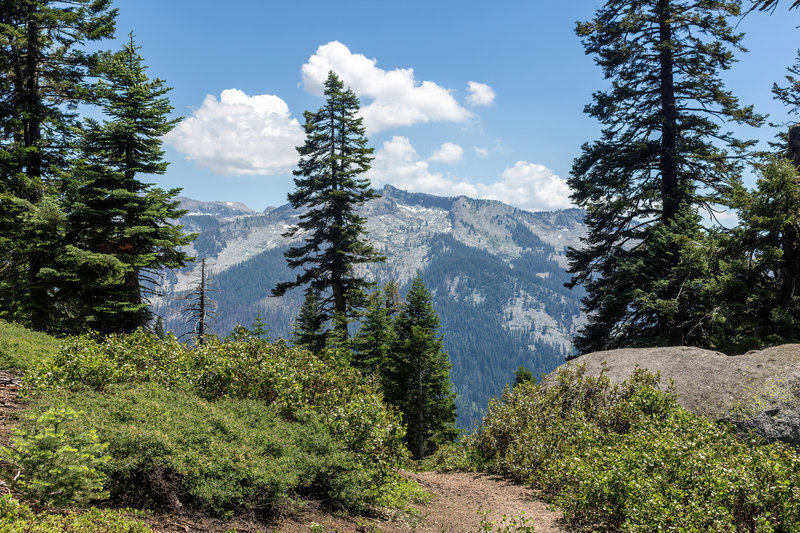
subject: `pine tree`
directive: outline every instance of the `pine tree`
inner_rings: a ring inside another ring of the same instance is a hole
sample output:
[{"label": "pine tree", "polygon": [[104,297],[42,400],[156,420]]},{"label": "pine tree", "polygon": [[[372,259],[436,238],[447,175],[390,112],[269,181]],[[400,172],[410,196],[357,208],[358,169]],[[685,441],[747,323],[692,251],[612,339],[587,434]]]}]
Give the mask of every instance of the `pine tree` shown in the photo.
[{"label": "pine tree", "polygon": [[[358,99],[350,89],[344,90],[343,82],[331,71],[325,83],[326,104],[315,113],[305,112],[306,143],[297,149],[300,156],[298,169],[294,171],[296,190],[288,195],[289,201],[294,208],[307,207],[308,211],[300,215],[300,222],[286,233],[285,237],[304,236],[303,244],[289,249],[285,254],[289,267],[304,269],[294,281],[278,283],[273,290],[273,295],[280,296],[290,289],[308,285],[319,300],[320,321],[324,324],[335,316],[352,318],[364,299],[364,289],[370,284],[352,271],[354,266],[383,260],[365,238],[365,219],[356,213],[356,208],[376,196],[364,174],[370,167],[372,149],[368,147],[362,120],[356,116],[359,109]],[[339,319],[334,326],[340,338],[347,338],[347,321]]]},{"label": "pine tree", "polygon": [[[159,284],[158,271],[165,268],[181,268],[191,259],[180,247],[190,243],[196,235],[185,235],[174,221],[184,214],[175,198],[181,189],[165,191],[142,181],[140,175],[164,174],[168,164],[163,158],[162,137],[173,128],[177,120],[167,118],[172,109],[166,94],[169,90],[160,79],[150,80],[132,35],[120,52],[104,54],[96,68],[101,81],[93,88],[107,120],[87,119],[83,147],[85,158],[78,167],[80,180],[72,197],[68,227],[68,242],[73,249],[85,252],[81,272],[86,273],[71,284],[83,305],[90,307],[85,312],[100,332],[130,332],[151,322],[146,298]],[[91,273],[102,266],[102,255],[117,261],[114,272],[99,278]]]},{"label": "pine tree", "polygon": [[585,209],[588,232],[581,248],[568,250],[572,280],[568,287],[583,284],[588,292],[583,302],[589,320],[574,341],[580,353],[636,344],[705,344],[700,323],[708,317],[707,311],[685,296],[686,281],[694,287],[697,280],[685,278],[687,274],[704,270],[696,265],[688,267],[683,256],[688,240],[698,240],[700,228],[695,216],[700,208],[710,209],[728,196],[730,179],[738,174],[744,151],[750,144],[720,130],[719,120],[758,125],[762,119],[749,108],[740,106],[736,98],[725,89],[719,75],[735,61],[729,48],[740,48],[741,35],[733,33],[726,19],[739,14],[739,3],[726,1],[690,2],[679,0],[608,0],[591,21],[577,24],[577,32],[612,84],[609,90],[596,93],[586,112],[605,125],[601,139],[582,147],[583,154],[575,160],[569,182],[574,203]]},{"label": "pine tree", "polygon": [[392,323],[392,311],[387,305],[386,297],[383,290],[378,289],[369,296],[366,311],[360,328],[353,340],[353,346],[352,365],[365,373],[379,373],[385,364],[394,338]]},{"label": "pine tree", "polygon": [[[753,4],[750,10],[756,10],[765,11],[770,10],[774,11],[778,6],[780,0],[751,0],[752,4]],[[800,0],[793,0],[793,4],[790,4],[789,9],[800,8]]]},{"label": "pine tree", "polygon": [[458,433],[455,427],[456,416],[455,395],[452,391],[449,373],[452,366],[443,347],[443,339],[439,332],[439,319],[433,308],[431,295],[418,275],[413,280],[404,305],[394,323],[395,336],[384,371],[384,388],[387,401],[398,408],[407,427],[406,443],[415,459],[421,459],[442,443],[454,440]]},{"label": "pine tree", "polygon": [[[52,229],[47,242],[36,242],[40,232],[36,226],[28,226],[27,222],[41,219],[42,211],[64,210],[59,204],[66,172],[70,166],[76,128],[76,106],[87,101],[81,86],[94,55],[80,49],[85,43],[113,36],[116,9],[110,9],[110,0],[0,0],[0,239],[3,253],[0,286],[0,315],[17,319],[38,330],[51,329],[57,313],[63,308],[58,291],[48,285],[62,247],[59,236]],[[50,198],[46,205],[39,205],[46,197]]]},{"label": "pine tree", "polygon": [[800,185],[794,165],[785,159],[776,158],[763,165],[754,191],[748,191],[742,186],[737,187],[733,203],[739,217],[739,225],[722,237],[722,260],[715,270],[720,280],[716,300],[722,304],[716,323],[715,339],[719,349],[738,353],[771,345],[800,341]]},{"label": "pine tree", "polygon": [[318,298],[312,288],[307,288],[305,294],[305,298],[298,315],[294,323],[292,335],[292,339],[295,345],[306,348],[314,353],[319,353],[326,345],[326,335],[324,329],[325,323]]}]

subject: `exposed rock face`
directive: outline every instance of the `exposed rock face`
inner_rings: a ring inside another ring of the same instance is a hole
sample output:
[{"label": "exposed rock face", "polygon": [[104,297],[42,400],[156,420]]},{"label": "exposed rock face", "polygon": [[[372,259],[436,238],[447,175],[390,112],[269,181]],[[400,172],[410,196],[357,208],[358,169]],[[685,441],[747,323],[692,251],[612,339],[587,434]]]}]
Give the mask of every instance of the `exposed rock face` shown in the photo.
[{"label": "exposed rock face", "polygon": [[681,405],[688,410],[715,421],[728,420],[744,433],[752,430],[770,440],[780,440],[800,446],[800,343],[774,347],[737,356],[727,356],[718,352],[688,347],[622,349],[586,354],[567,364],[585,364],[589,375],[599,375],[605,362],[606,374],[612,382],[620,382],[627,378],[637,366],[661,375],[662,388],[667,388],[672,380]]},{"label": "exposed rock face", "polygon": [[[494,201],[411,193],[386,185],[380,194],[360,208],[370,240],[387,262],[357,268],[356,273],[381,284],[392,279],[405,288],[418,271],[432,293],[452,365],[451,376],[457,396],[460,427],[470,431],[483,416],[489,398],[500,395],[520,363],[537,375],[552,370],[572,351],[571,338],[582,322],[580,310],[581,287],[570,291],[563,286],[570,276],[564,271],[566,246],[578,246],[585,231],[583,212],[577,209],[531,213]],[[257,213],[237,202],[201,202],[181,197],[181,206],[190,213],[180,219],[186,231],[200,234],[186,252],[206,260],[212,275],[212,298],[217,304],[217,321],[210,325],[213,332],[225,336],[237,324],[250,325],[259,312],[273,338],[291,335],[291,324],[302,303],[302,290],[292,291],[280,299],[269,296],[276,283],[294,278],[282,253],[298,241],[282,237],[302,213],[288,204]],[[167,328],[179,335],[190,330],[180,312],[186,294],[195,286],[199,277],[199,262],[179,271],[165,273],[164,296],[150,300],[154,312],[165,318]]]}]

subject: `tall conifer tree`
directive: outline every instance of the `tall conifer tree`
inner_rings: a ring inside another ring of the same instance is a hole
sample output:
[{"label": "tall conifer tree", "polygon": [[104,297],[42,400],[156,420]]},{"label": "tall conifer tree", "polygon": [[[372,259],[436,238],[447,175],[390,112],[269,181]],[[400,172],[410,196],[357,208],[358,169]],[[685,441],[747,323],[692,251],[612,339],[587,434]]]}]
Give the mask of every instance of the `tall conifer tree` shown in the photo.
[{"label": "tall conifer tree", "polygon": [[308,207],[307,211],[300,215],[300,222],[283,235],[287,237],[303,235],[303,244],[289,249],[285,254],[289,266],[294,269],[302,268],[294,281],[278,283],[273,290],[273,295],[280,296],[290,289],[307,285],[319,299],[320,320],[324,323],[337,316],[334,326],[340,339],[347,339],[347,322],[344,318],[353,316],[355,309],[363,305],[365,288],[370,284],[363,278],[354,273],[353,266],[383,260],[365,238],[365,219],[356,213],[356,208],[376,196],[364,174],[371,166],[373,148],[368,148],[362,119],[357,116],[359,102],[352,90],[346,89],[335,73],[330,72],[325,83],[326,104],[316,112],[305,111],[306,143],[297,148],[300,156],[298,169],[294,171],[296,190],[287,196],[293,208]]},{"label": "tall conifer tree", "polygon": [[[53,327],[54,314],[61,306],[57,292],[49,284],[53,277],[53,266],[62,247],[59,237],[52,229],[47,242],[38,239],[41,229],[35,224],[61,208],[60,202],[63,180],[73,155],[76,118],[75,107],[86,100],[82,84],[93,55],[80,49],[84,43],[113,36],[116,9],[110,9],[110,0],[0,0],[0,239],[3,253],[0,286],[0,314],[23,321],[39,331]],[[47,197],[46,205],[38,205]]]},{"label": "tall conifer tree", "polygon": [[696,276],[703,269],[685,262],[695,260],[690,243],[697,242],[702,232],[697,215],[698,208],[710,208],[729,193],[728,180],[739,173],[738,159],[749,145],[721,130],[720,122],[729,121],[757,125],[762,120],[748,107],[743,107],[723,85],[719,73],[729,68],[734,60],[730,48],[740,49],[741,35],[734,33],[727,20],[740,13],[738,1],[638,0],[608,0],[591,21],[577,24],[587,53],[592,54],[613,86],[597,94],[585,111],[605,125],[601,139],[583,146],[581,156],[575,160],[569,182],[574,203],[586,210],[587,235],[582,248],[569,250],[571,286],[582,283],[589,293],[583,301],[589,320],[574,342],[580,352],[637,344],[703,344],[701,322],[708,316],[704,305],[688,287],[698,288]]},{"label": "tall conifer tree", "polygon": [[443,347],[443,339],[439,332],[439,319],[433,308],[431,295],[418,275],[413,281],[405,302],[395,320],[393,341],[383,373],[385,394],[388,402],[398,408],[407,427],[406,442],[415,459],[421,459],[442,443],[454,440],[458,433],[455,427],[456,415],[455,394],[452,390],[449,373],[452,366]]},{"label": "tall conifer tree", "polygon": [[365,373],[372,373],[379,372],[384,366],[388,358],[389,351],[394,340],[394,334],[392,322],[393,314],[393,309],[388,306],[390,296],[381,289],[377,289],[368,297],[368,304],[359,330],[353,340],[353,355],[352,362],[355,367]]},{"label": "tall conifer tree", "polygon": [[[172,109],[166,94],[169,90],[160,79],[149,79],[133,35],[119,52],[105,54],[98,63],[97,72],[101,80],[95,87],[95,93],[107,119],[100,122],[87,118],[83,148],[85,159],[79,168],[81,178],[72,200],[68,225],[68,241],[74,256],[83,266],[78,270],[88,275],[74,277],[68,285],[77,295],[90,326],[101,332],[129,332],[148,323],[150,319],[146,296],[158,283],[157,270],[183,267],[191,258],[178,248],[191,242],[195,236],[182,234],[181,227],[172,222],[184,214],[175,198],[180,189],[165,191],[140,180],[143,175],[164,174],[168,164],[163,158],[162,137],[173,128],[178,119],[167,118]],[[95,277],[105,268],[106,276]]]}]

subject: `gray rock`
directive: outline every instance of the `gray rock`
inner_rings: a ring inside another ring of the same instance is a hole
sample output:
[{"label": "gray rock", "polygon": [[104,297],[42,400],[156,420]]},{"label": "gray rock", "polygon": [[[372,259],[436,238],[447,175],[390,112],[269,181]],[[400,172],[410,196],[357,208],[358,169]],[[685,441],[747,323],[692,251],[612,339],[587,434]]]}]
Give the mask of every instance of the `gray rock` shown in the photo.
[{"label": "gray rock", "polygon": [[[586,354],[566,364],[584,364],[589,375],[599,375],[605,362],[606,374],[612,382],[618,383],[629,377],[637,366],[661,375],[661,386],[666,389],[672,381],[681,405],[688,410],[712,420],[730,422],[742,433],[753,431],[769,440],[779,440],[800,446],[800,343],[773,347],[736,356],[727,356],[718,352],[688,347],[622,349]],[[552,374],[544,380],[552,379]]]}]

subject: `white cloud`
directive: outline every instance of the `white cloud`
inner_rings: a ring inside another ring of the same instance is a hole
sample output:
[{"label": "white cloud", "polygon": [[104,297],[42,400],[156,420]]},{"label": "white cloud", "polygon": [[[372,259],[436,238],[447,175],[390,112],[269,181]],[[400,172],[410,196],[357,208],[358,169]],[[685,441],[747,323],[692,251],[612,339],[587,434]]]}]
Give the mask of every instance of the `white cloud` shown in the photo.
[{"label": "white cloud", "polygon": [[434,121],[445,121],[464,122],[473,116],[471,112],[459,105],[449,90],[431,81],[418,82],[415,78],[413,69],[396,69],[389,71],[376,67],[377,61],[360,54],[353,54],[343,43],[333,41],[319,47],[302,67],[303,84],[311,94],[322,95],[324,90],[324,82],[332,69],[359,97],[371,99],[369,104],[362,103],[361,111],[367,130],[372,133],[387,129]]},{"label": "white cloud", "polygon": [[519,160],[513,167],[506,168],[501,175],[501,181],[488,185],[481,185],[481,198],[494,199],[529,210],[549,210],[567,208],[572,206],[569,198],[570,190],[565,180],[561,178],[543,165]]},{"label": "white cloud", "polygon": [[237,89],[225,89],[218,100],[213,95],[207,95],[200,108],[178,124],[166,137],[167,142],[199,166],[221,175],[270,175],[286,171],[297,163],[298,157],[295,147],[303,144],[305,137],[304,131],[296,119],[291,118],[288,106],[281,98],[273,95],[260,95],[250,96]]},{"label": "white cloud", "polygon": [[473,106],[488,106],[492,104],[496,96],[495,92],[489,85],[472,81],[468,81],[468,90],[469,94],[466,99],[467,103]]},{"label": "white cloud", "polygon": [[512,167],[506,168],[500,176],[500,180],[490,184],[472,183],[431,171],[427,162],[421,159],[407,137],[395,136],[376,151],[375,158],[369,176],[376,186],[389,183],[402,189],[445,196],[455,196],[462,195],[477,198],[497,200],[527,210],[550,210],[572,207],[568,197],[570,192],[565,181],[542,165],[519,161]]},{"label": "white cloud", "polygon": [[430,172],[428,163],[420,158],[407,137],[395,136],[390,140],[384,142],[382,147],[377,151],[369,175],[374,184],[379,186],[389,183],[405,190],[435,194],[445,196],[465,195],[474,197],[478,190],[466,183],[459,183],[439,173]]},{"label": "white cloud", "polygon": [[489,149],[485,147],[478,147],[477,146],[473,147],[473,149],[478,156],[483,157],[488,157],[489,153]]},{"label": "white cloud", "polygon": [[464,152],[462,147],[454,143],[446,142],[433,152],[428,161],[435,161],[445,163],[456,163],[462,159]]}]

